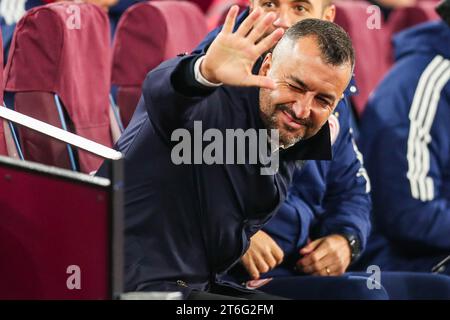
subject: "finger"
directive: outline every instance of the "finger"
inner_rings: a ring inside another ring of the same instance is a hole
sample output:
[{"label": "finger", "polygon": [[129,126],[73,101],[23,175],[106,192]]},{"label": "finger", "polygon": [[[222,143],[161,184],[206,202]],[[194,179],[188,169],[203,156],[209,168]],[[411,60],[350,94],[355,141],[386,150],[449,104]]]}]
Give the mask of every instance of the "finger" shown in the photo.
[{"label": "finger", "polygon": [[277,262],[276,260],[270,251],[269,252],[265,252],[263,255],[263,257],[270,270],[277,266]]},{"label": "finger", "polygon": [[258,19],[261,15],[261,11],[259,8],[255,8],[249,15],[241,24],[238,29],[237,28],[236,34],[243,37],[247,36],[247,35],[253,27]]},{"label": "finger", "polygon": [[257,256],[256,258],[255,256],[253,260],[259,273],[261,274],[270,271],[270,269],[268,265],[264,259],[260,256]]},{"label": "finger", "polygon": [[284,258],[284,253],[282,249],[277,245],[272,248],[272,253],[274,258],[275,258],[277,265],[281,264]]},{"label": "finger", "polygon": [[251,277],[251,278],[255,280],[259,279],[260,274],[252,258],[246,257],[244,258],[243,256],[242,261],[242,262],[245,268]]},{"label": "finger", "polygon": [[271,89],[271,90],[275,89],[275,85],[274,81],[270,78],[266,76],[250,75],[239,85],[242,86],[253,86],[262,88]]},{"label": "finger", "polygon": [[313,252],[304,257],[298,261],[299,267],[304,267],[312,265],[319,262],[321,259],[327,255],[327,251],[325,250],[320,250],[320,247]]},{"label": "finger", "polygon": [[[328,266],[318,271],[313,273],[312,275],[321,276],[338,276],[338,275],[335,268],[332,266]],[[328,271],[327,269],[328,267]]]},{"label": "finger", "polygon": [[326,271],[316,271],[318,272],[311,273],[311,275],[316,276],[327,276],[327,275]]},{"label": "finger", "polygon": [[268,36],[263,39],[256,45],[256,49],[260,56],[261,55],[267,51],[275,46],[277,42],[281,39],[284,33],[284,29],[279,28],[274,31]]},{"label": "finger", "polygon": [[229,10],[226,17],[221,33],[232,33],[234,28],[235,22],[239,9],[240,8],[236,5],[233,5]]},{"label": "finger", "polygon": [[[332,270],[329,266],[328,268],[328,272],[326,268],[323,268],[312,273],[312,275],[319,276],[327,276],[331,275],[332,271]],[[329,275],[328,273],[329,270]]]},{"label": "finger", "polygon": [[313,252],[313,253],[307,256],[315,255],[316,261],[318,261],[322,259],[324,257],[328,255],[332,255],[333,253],[327,241],[322,241],[316,248]]},{"label": "finger", "polygon": [[324,258],[312,264],[307,266],[303,266],[302,271],[309,274],[317,272],[326,268],[327,267],[333,266],[336,264],[336,260],[333,257],[329,256],[325,256]]},{"label": "finger", "polygon": [[251,30],[247,37],[247,39],[248,39],[254,43],[263,37],[266,31],[273,22],[275,20],[276,16],[273,12],[267,14],[258,20],[255,27]]},{"label": "finger", "polygon": [[309,243],[304,247],[300,250],[300,254],[304,255],[308,254],[312,252],[319,246],[322,241],[322,239],[319,239],[312,241]]}]

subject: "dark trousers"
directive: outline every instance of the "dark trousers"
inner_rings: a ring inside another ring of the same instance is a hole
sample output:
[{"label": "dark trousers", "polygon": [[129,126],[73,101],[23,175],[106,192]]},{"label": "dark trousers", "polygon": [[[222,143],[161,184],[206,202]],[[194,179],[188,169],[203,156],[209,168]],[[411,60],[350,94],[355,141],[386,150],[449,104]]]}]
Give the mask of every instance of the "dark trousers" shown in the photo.
[{"label": "dark trousers", "polygon": [[369,278],[356,275],[345,275],[338,277],[304,276],[281,277],[273,278],[274,279],[258,289],[270,294],[283,296],[295,300],[389,300],[389,295],[386,289],[381,285],[377,288],[370,289],[367,284]]},{"label": "dark trousers", "polygon": [[187,300],[287,300],[289,299],[256,290],[252,292],[250,291],[245,291],[230,287],[226,286],[220,286],[214,285],[207,291],[193,290],[187,298]]},{"label": "dark trousers", "polygon": [[408,272],[381,272],[380,282],[378,287],[369,286],[368,283],[373,282],[368,278],[369,274],[363,272],[359,273],[352,272],[339,277],[298,276],[277,277],[258,289],[270,294],[278,295],[297,300],[309,299],[320,300],[326,299],[377,300],[382,300],[389,299],[394,300],[437,299],[450,299],[450,276],[432,274]]}]

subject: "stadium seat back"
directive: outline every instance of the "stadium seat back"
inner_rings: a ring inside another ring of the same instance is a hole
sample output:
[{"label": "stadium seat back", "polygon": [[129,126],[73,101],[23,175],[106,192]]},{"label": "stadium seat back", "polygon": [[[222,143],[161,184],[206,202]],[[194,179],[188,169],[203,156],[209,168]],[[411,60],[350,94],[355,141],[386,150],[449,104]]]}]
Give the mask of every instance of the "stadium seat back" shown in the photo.
[{"label": "stadium seat back", "polygon": [[420,23],[433,20],[438,20],[440,16],[436,13],[435,9],[437,2],[435,1],[419,1],[412,7],[407,7],[399,9],[393,11],[389,20],[389,25],[392,34],[394,34],[405,29],[413,26]]},{"label": "stadium seat back", "polygon": [[4,258],[0,259],[0,299],[110,299],[120,292],[123,267],[119,264],[122,259],[122,235],[114,231],[121,230],[122,208],[113,203],[120,196],[108,179],[99,178],[26,161],[19,161],[0,156],[0,175],[6,179],[0,179],[0,202],[2,206],[0,218],[3,222],[0,226],[0,255]]},{"label": "stadium seat back", "polygon": [[141,93],[141,87],[147,73],[165,60],[173,58],[178,54],[191,51],[203,38],[206,34],[206,20],[203,14],[196,5],[188,2],[168,1],[151,1],[139,3],[129,8],[122,16],[117,27],[113,48],[113,60],[112,83],[118,88],[116,100],[120,109],[122,120],[125,127],[128,123],[135,109]]},{"label": "stadium seat back", "polygon": [[[3,125],[4,121],[0,121],[0,155],[7,155],[7,151],[5,137],[4,129]],[[0,72],[0,105],[3,105],[3,92],[4,88],[3,79],[3,72]],[[3,50],[2,35],[0,31],[0,63],[1,69],[0,71],[3,71]]]},{"label": "stadium seat back", "polygon": [[[435,11],[436,1],[419,1],[412,7],[408,7],[396,9],[391,12],[388,20],[385,22],[380,10],[377,14],[375,8],[371,3],[364,1],[357,1],[341,0],[335,2],[336,6],[336,17],[335,22],[344,28],[349,34],[352,39],[356,55],[355,78],[358,89],[358,94],[352,97],[352,103],[358,116],[361,115],[369,97],[383,77],[393,64],[393,49],[391,41],[393,34],[416,24],[440,18]],[[373,28],[376,15],[379,15],[379,28]]]},{"label": "stadium seat back", "polygon": [[[14,141],[14,139],[8,123],[6,120],[0,120],[0,155],[6,156],[7,155],[14,158],[18,159],[19,157],[18,149]],[[0,31],[0,64],[1,68],[0,73],[0,107],[4,107],[3,102],[4,104],[4,92],[3,69],[3,52],[2,35]]]},{"label": "stadium seat back", "polygon": [[232,5],[239,5],[239,13],[240,13],[247,9],[249,4],[248,0],[213,0],[206,14],[208,31],[215,29],[217,27],[222,26],[225,20],[227,14]]},{"label": "stadium seat back", "polygon": [[376,17],[373,10],[369,9],[371,4],[364,1],[338,1],[336,4],[336,17],[335,22],[346,30],[349,34],[352,40],[355,50],[356,59],[355,72],[355,78],[358,89],[358,94],[352,97],[352,102],[358,115],[361,115],[368,97],[372,91],[392,64],[392,59],[391,50],[389,42],[389,31],[386,27],[382,15],[378,15],[379,21],[375,22]]},{"label": "stadium seat back", "polygon": [[[110,31],[107,14],[94,4],[62,2],[34,8],[29,11],[17,24],[5,72],[5,90],[15,93],[14,102],[15,110],[61,128],[67,127],[67,130],[107,146],[112,146],[109,113],[109,96],[111,73]],[[67,145],[42,136],[27,129],[19,129],[20,140],[26,159],[64,168],[71,168]],[[100,166],[102,159],[82,151],[74,150],[72,162],[76,160],[79,170],[86,173],[94,171]],[[58,111],[58,103],[62,109]]]}]

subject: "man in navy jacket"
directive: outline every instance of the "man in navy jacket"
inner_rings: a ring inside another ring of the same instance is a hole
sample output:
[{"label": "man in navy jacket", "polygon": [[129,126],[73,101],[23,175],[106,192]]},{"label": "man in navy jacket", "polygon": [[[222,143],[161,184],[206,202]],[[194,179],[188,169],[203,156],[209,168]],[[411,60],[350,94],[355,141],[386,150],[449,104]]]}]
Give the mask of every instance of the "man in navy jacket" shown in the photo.
[{"label": "man in navy jacket", "polygon": [[[272,269],[277,268],[264,276],[279,275],[297,275],[299,270],[306,274],[341,275],[364,248],[370,229],[370,221],[369,217],[371,206],[369,193],[370,185],[363,163],[363,159],[354,142],[350,121],[351,111],[346,99],[341,99],[329,121],[331,129],[333,161],[309,161],[301,170],[297,170],[287,199],[273,219],[257,234],[253,237],[249,252],[244,256],[243,263],[251,277],[255,279]],[[335,8],[331,1],[321,0],[312,1],[307,3],[284,0],[275,2],[254,0],[250,2],[250,8],[244,11],[238,19],[238,23],[247,17],[250,11],[256,8],[277,13],[277,17],[273,26],[286,28],[300,20],[311,17],[330,21],[334,20]],[[328,265],[314,267],[307,261],[301,259],[303,255],[310,254],[310,258],[323,249],[327,252],[321,257],[326,259]],[[218,28],[209,34],[194,52],[199,53],[204,52],[220,30]],[[356,91],[352,83],[345,92],[346,97]],[[351,241],[355,242],[352,248],[347,244]],[[309,244],[308,240],[316,240]]]},{"label": "man in navy jacket", "polygon": [[[372,96],[365,111],[361,125],[361,149],[365,156],[368,171],[373,183],[374,221],[374,229],[362,263],[379,265],[382,270],[422,271],[429,272],[450,254],[450,53],[450,0],[442,2],[441,11],[442,20],[423,24],[400,33],[394,39],[396,63]],[[449,261],[435,270],[450,275]]]},{"label": "man in navy jacket", "polygon": [[[217,274],[225,271],[238,261],[247,248],[249,238],[271,217],[285,197],[295,168],[300,159],[326,159],[331,157],[328,118],[336,106],[350,80],[354,59],[350,39],[340,28],[330,23],[318,20],[305,20],[289,30],[272,53],[266,56],[258,76],[251,73],[253,63],[279,40],[283,30],[278,29],[264,38],[265,31],[275,18],[272,13],[260,19],[261,12],[256,10],[232,33],[237,7],[233,7],[229,12],[224,28],[204,56],[193,55],[165,62],[149,74],[143,86],[143,95],[133,119],[118,143],[118,148],[125,154],[126,248],[126,290],[151,291],[181,291],[189,298],[197,298],[199,293],[236,295],[218,287]],[[216,128],[224,132],[228,129],[278,129],[280,140],[278,172],[271,175],[261,175],[260,165],[242,164],[189,164],[175,165],[171,156],[173,152],[173,133],[181,127],[196,135],[196,121],[200,121],[204,130]]]}]

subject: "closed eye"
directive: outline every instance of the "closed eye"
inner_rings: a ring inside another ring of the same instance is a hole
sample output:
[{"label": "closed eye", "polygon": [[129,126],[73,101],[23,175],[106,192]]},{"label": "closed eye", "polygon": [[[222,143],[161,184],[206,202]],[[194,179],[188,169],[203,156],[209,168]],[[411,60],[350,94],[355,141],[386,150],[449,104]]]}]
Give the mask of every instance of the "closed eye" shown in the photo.
[{"label": "closed eye", "polygon": [[332,106],[330,105],[332,104],[328,99],[321,97],[316,97],[316,101],[317,99],[321,105],[321,106],[326,107]]},{"label": "closed eye", "polygon": [[306,89],[298,86],[296,85],[295,85],[288,83],[289,88],[295,91],[302,93],[306,92]]}]

